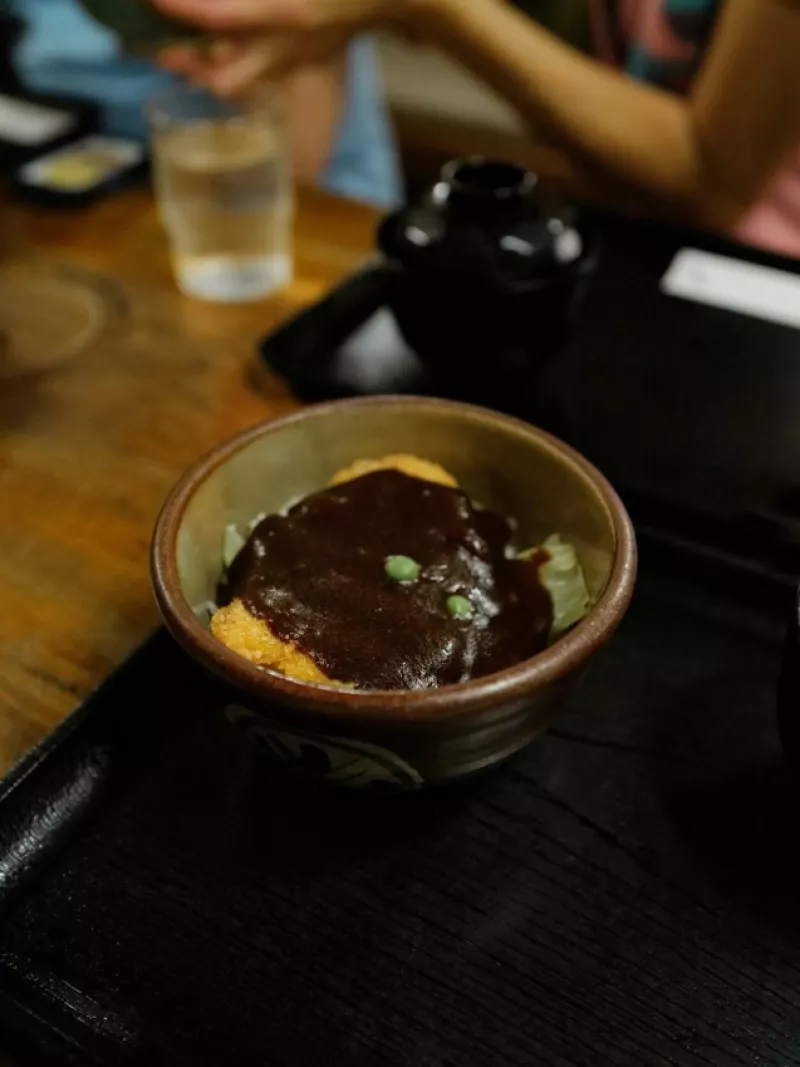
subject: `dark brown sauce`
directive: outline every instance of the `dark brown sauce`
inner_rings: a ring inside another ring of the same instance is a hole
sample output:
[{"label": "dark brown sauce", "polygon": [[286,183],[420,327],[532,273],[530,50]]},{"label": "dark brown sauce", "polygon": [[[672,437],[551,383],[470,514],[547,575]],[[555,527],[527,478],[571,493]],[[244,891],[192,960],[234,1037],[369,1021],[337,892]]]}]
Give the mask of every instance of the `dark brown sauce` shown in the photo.
[{"label": "dark brown sauce", "polygon": [[[512,531],[503,517],[474,507],[465,493],[391,471],[379,471],[309,496],[283,516],[273,515],[260,522],[231,567],[220,599],[241,598],[252,614],[266,620],[275,634],[307,654],[328,677],[364,688],[393,689],[426,688],[463,681],[509,667],[544,649],[552,621],[552,601],[538,579],[538,561],[519,561],[504,556]],[[421,564],[421,575],[414,583],[399,583],[386,576],[385,563],[390,555],[406,555]],[[452,617],[446,603],[453,593],[467,597],[474,608],[469,618]]]}]

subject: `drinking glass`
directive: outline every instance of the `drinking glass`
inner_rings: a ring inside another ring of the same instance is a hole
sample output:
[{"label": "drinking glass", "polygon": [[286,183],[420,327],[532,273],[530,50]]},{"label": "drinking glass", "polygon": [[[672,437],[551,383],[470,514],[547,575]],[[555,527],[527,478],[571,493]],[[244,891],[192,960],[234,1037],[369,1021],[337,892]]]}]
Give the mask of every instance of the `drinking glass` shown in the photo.
[{"label": "drinking glass", "polygon": [[148,109],[152,132],[155,189],[161,218],[169,237],[175,273],[180,289],[189,296],[216,302],[242,302],[262,299],[291,282],[293,267],[292,234],[293,200],[285,109],[281,93],[266,90],[239,102],[222,101],[199,87],[178,83],[151,101]]}]

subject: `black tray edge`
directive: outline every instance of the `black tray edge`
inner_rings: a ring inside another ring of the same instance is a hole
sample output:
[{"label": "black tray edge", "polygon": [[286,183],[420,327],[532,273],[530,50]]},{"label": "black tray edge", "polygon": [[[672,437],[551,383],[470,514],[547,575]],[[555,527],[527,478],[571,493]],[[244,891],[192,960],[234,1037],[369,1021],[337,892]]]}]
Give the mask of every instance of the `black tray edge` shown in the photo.
[{"label": "black tray edge", "polygon": [[0,780],[0,806],[9,799],[13,793],[80,729],[92,714],[94,704],[99,694],[105,687],[123,677],[138,663],[159,640],[164,640],[164,630],[158,629],[152,633],[129,654],[88,692],[78,700],[76,707],[32,748],[21,756]]}]

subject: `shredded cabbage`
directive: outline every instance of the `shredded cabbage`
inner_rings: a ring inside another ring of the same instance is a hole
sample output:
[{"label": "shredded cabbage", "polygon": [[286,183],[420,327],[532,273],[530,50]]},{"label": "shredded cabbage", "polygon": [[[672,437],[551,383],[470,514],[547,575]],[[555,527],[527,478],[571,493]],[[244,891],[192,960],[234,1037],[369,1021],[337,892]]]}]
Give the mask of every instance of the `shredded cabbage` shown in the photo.
[{"label": "shredded cabbage", "polygon": [[223,541],[223,561],[225,569],[229,569],[234,560],[246,543],[245,539],[234,524],[230,524],[225,529]]},{"label": "shredded cabbage", "polygon": [[[548,559],[539,565],[539,579],[550,595],[553,607],[553,621],[550,632],[550,642],[554,641],[583,618],[588,612],[590,605],[590,596],[583,571],[574,546],[562,540],[557,533],[546,539],[542,546],[547,551]],[[521,559],[535,558],[538,547],[519,554]]]}]

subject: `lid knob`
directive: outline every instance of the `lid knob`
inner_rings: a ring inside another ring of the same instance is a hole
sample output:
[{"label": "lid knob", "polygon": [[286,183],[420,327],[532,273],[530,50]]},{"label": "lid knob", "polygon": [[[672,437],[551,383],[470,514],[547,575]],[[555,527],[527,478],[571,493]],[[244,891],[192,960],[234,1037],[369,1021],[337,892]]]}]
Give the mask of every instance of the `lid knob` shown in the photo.
[{"label": "lid knob", "polygon": [[522,167],[508,163],[488,160],[482,157],[472,157],[449,162],[442,168],[440,179],[433,191],[433,200],[440,205],[447,204],[450,209],[462,210],[472,215],[489,213],[505,206],[516,206],[522,201],[529,201],[537,184],[536,174]]}]

